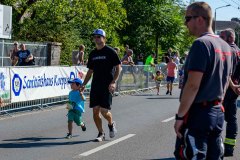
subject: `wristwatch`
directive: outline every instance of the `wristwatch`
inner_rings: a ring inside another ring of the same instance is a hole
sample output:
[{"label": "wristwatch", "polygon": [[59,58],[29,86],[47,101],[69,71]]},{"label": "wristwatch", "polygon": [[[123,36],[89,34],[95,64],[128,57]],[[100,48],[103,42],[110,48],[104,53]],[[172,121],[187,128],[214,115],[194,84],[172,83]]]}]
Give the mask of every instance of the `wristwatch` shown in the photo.
[{"label": "wristwatch", "polygon": [[175,120],[184,120],[184,116],[180,117],[179,118],[178,114],[175,115]]}]

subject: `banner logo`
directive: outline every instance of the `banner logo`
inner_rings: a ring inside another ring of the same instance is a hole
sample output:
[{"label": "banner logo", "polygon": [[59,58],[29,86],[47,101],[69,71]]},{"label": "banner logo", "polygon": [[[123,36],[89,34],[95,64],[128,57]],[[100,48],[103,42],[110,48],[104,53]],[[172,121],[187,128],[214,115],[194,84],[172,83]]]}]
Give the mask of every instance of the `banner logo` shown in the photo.
[{"label": "banner logo", "polygon": [[74,79],[75,77],[76,79],[75,74],[74,72],[70,72],[70,76],[69,79]]},{"label": "banner logo", "polygon": [[18,74],[14,74],[12,81],[12,89],[13,91],[15,96],[19,96],[22,88],[22,80]]}]

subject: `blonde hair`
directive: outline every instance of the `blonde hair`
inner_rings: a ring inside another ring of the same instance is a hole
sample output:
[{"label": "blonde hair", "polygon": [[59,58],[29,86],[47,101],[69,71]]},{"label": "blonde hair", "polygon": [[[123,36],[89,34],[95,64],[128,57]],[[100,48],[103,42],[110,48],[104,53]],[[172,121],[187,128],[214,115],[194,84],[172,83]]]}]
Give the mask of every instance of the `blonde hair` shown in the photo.
[{"label": "blonde hair", "polygon": [[84,50],[85,48],[85,47],[82,43],[79,47],[79,50]]}]

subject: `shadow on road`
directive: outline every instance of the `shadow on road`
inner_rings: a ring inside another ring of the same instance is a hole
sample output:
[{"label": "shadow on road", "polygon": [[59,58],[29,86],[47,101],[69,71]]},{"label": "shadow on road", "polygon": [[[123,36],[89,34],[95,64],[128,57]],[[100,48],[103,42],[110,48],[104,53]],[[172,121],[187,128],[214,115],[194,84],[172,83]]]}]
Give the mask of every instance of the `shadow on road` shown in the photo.
[{"label": "shadow on road", "polygon": [[134,95],[130,95],[133,96],[156,96],[156,94],[132,94]]},{"label": "shadow on road", "polygon": [[147,159],[150,160],[175,160],[175,158],[162,158],[160,159]]},{"label": "shadow on road", "polygon": [[179,97],[175,97],[171,96],[173,97],[165,96],[164,97],[162,96],[158,97],[150,97],[145,99],[179,99]]},{"label": "shadow on road", "polygon": [[[70,145],[81,144],[91,142],[93,142],[93,140],[81,141],[77,141],[69,140],[65,139],[67,140],[63,142],[42,142],[40,141],[53,140],[60,140],[60,139],[64,140],[65,138],[66,137],[55,138],[37,137],[29,137],[31,138],[26,138],[14,139],[2,140],[5,141],[11,142],[9,143],[2,143],[0,144],[0,148],[24,148],[41,147],[47,147],[63,145]],[[76,137],[78,136],[74,136],[72,137]]]}]

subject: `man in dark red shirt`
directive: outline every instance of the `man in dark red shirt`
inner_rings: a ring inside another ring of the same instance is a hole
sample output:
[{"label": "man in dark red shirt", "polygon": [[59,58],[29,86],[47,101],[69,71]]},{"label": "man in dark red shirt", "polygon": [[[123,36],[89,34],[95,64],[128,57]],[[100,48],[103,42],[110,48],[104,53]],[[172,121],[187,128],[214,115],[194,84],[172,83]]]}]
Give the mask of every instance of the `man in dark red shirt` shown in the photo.
[{"label": "man in dark red shirt", "polygon": [[[184,78],[183,87],[180,98],[180,105],[176,117],[176,121],[174,126],[177,137],[175,155],[177,159],[183,159],[182,155],[186,159],[198,159],[219,160],[223,155],[223,143],[221,137],[221,133],[223,129],[224,119],[224,114],[222,104],[221,104],[228,86],[232,71],[232,58],[230,46],[218,36],[214,35],[212,29],[212,13],[211,8],[206,2],[196,2],[188,5],[185,17],[185,23],[190,33],[198,38],[193,43],[184,67]],[[178,152],[184,151],[185,155]]]},{"label": "man in dark red shirt", "polygon": [[236,101],[239,95],[238,90],[239,90],[237,85],[239,85],[240,79],[240,61],[239,57],[240,51],[239,47],[234,43],[235,41],[235,31],[232,29],[228,28],[228,29],[223,30],[220,35],[220,37],[230,45],[232,49],[233,53],[233,74],[231,78],[231,79],[233,83],[228,88],[224,98],[224,102],[223,104],[225,109],[225,113],[226,129],[226,135],[224,143],[225,147],[224,146],[225,150],[224,155],[226,157],[233,156],[234,148],[236,143],[236,139],[238,130],[237,117],[237,110]]}]

